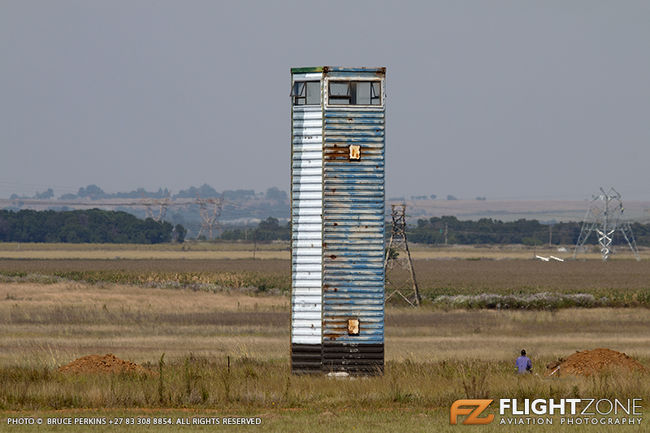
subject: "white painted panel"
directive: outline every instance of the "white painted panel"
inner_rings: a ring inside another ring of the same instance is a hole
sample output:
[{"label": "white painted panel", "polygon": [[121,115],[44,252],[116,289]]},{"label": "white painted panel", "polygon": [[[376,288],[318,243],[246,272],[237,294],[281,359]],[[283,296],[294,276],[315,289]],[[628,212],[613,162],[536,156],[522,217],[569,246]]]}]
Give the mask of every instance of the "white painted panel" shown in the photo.
[{"label": "white painted panel", "polygon": [[293,331],[293,335],[296,336],[320,336],[323,329],[319,328],[308,328],[296,327]]},{"label": "white painted panel", "polygon": [[294,200],[294,208],[296,205],[301,207],[302,208],[315,208],[322,209],[322,200],[309,200],[304,199],[300,200]]},{"label": "white painted panel", "polygon": [[[294,290],[300,288],[317,288],[321,289],[322,285],[320,280],[296,280],[293,282]],[[321,291],[320,290],[316,293],[307,293],[310,295],[318,295],[320,300],[320,295]],[[296,292],[295,295],[298,296],[302,294]]]},{"label": "white painted panel", "polygon": [[295,240],[322,240],[322,233],[318,232],[304,232],[302,233],[294,233],[292,237]]},{"label": "white painted panel", "polygon": [[305,224],[297,223],[299,224],[294,224],[294,230],[300,234],[302,232],[321,232],[321,224]]},{"label": "white painted panel", "polygon": [[293,116],[294,125],[296,125],[296,122],[309,121],[315,121],[322,122],[323,117],[321,112],[295,112]]},{"label": "white painted panel", "polygon": [[322,306],[320,302],[320,296],[318,297],[319,301],[318,303],[311,302],[313,303],[293,303],[292,308],[293,312],[320,312]]},{"label": "white painted panel", "polygon": [[311,151],[307,152],[294,152],[294,159],[309,160],[322,160],[322,151]]},{"label": "white painted panel", "polygon": [[[292,270],[292,343],[320,344],[322,339],[321,319],[322,305],[322,233],[323,179],[322,175],[323,159],[322,127],[323,122],[321,105],[316,107],[294,107],[293,114],[292,173]],[[319,79],[323,74],[312,74]]]},{"label": "white painted panel", "polygon": [[294,322],[293,322],[296,327],[309,328],[317,329],[322,327],[321,326],[320,316],[319,315],[317,319],[307,320],[295,319],[294,317]]},{"label": "white painted panel", "polygon": [[312,216],[308,216],[298,215],[300,216],[295,216],[293,220],[295,222],[293,223],[304,224],[318,224],[322,223],[322,219],[320,215]]},{"label": "white painted panel", "polygon": [[293,198],[301,200],[303,199],[312,200],[321,200],[322,198],[322,191],[317,191],[319,192],[298,192],[293,194]]},{"label": "white painted panel", "polygon": [[320,311],[316,312],[294,312],[293,316],[293,320],[312,320],[318,321],[318,322],[320,326],[322,315]]},{"label": "white painted panel", "polygon": [[313,169],[318,168],[322,170],[322,160],[294,160],[293,167],[293,168],[298,169],[309,169],[309,168]]},{"label": "white painted panel", "polygon": [[297,177],[304,176],[321,176],[322,174],[322,167],[321,169],[317,168],[294,168],[293,173],[294,177],[299,176]]},{"label": "white painted panel", "polygon": [[323,127],[320,126],[316,127],[295,127],[294,130],[294,136],[296,135],[311,136],[321,136],[322,134],[322,128]]},{"label": "white painted panel", "polygon": [[320,279],[317,283],[317,285],[316,285],[312,287],[297,287],[297,285],[294,289],[294,295],[298,296],[307,295],[305,296],[312,295],[316,295],[320,296],[321,292],[321,288]]},{"label": "white painted panel", "polygon": [[318,128],[318,133],[322,135],[322,119],[318,118],[304,119],[306,118],[300,119],[294,119],[293,125],[294,129],[301,128]]},{"label": "white painted panel", "polygon": [[[292,74],[294,82],[295,81],[313,81],[320,80],[322,77],[322,72],[310,72],[308,73],[296,73]],[[320,111],[320,105],[318,108],[319,108]]]},{"label": "white painted panel", "polygon": [[293,273],[302,272],[320,272],[322,268],[320,264],[294,264],[292,268]]},{"label": "white painted panel", "polygon": [[319,135],[312,135],[308,136],[300,135],[294,135],[293,142],[295,144],[303,144],[318,143],[322,143],[322,137],[319,133]]},{"label": "white painted panel", "polygon": [[[296,152],[322,152],[322,143],[313,143],[311,144],[295,144],[293,147],[293,151]],[[294,171],[294,175],[295,177],[295,173]]]},{"label": "white painted panel", "polygon": [[316,280],[320,281],[322,277],[322,273],[320,272],[294,272],[294,277],[292,277],[296,280]]},{"label": "white painted panel", "polygon": [[321,297],[320,295],[308,296],[303,296],[297,295],[295,296],[294,297],[294,304],[297,305],[305,304],[306,305],[311,305],[311,304],[315,305],[320,306],[321,302]]},{"label": "white painted panel", "polygon": [[295,248],[303,247],[310,248],[317,248],[322,246],[322,242],[321,242],[317,240],[297,240],[292,243],[292,247]]},{"label": "white painted panel", "polygon": [[293,251],[293,255],[296,256],[317,256],[322,257],[322,248],[294,248]]},{"label": "white painted panel", "polygon": [[293,183],[296,184],[317,184],[322,187],[322,183],[323,179],[319,172],[318,174],[320,175],[314,175],[310,176],[306,175],[295,175],[294,173],[294,178]]},{"label": "white painted panel", "polygon": [[322,160],[295,160],[293,164],[294,169],[295,168],[322,168]]},{"label": "white painted panel", "polygon": [[309,192],[313,191],[321,193],[322,188],[323,187],[319,184],[306,183],[308,184],[294,184],[292,190],[294,193],[299,192]]},{"label": "white painted panel", "polygon": [[292,343],[295,344],[321,344],[321,336],[320,334],[317,336],[292,336]]},{"label": "white painted panel", "polygon": [[300,207],[296,208],[294,207],[292,214],[295,216],[321,216],[321,209],[319,208],[304,208]]}]

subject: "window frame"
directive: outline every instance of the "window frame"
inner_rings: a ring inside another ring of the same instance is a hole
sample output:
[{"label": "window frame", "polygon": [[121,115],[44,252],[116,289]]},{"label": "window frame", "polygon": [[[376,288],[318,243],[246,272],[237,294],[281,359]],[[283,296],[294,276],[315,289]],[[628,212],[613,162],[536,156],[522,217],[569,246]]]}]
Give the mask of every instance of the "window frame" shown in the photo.
[{"label": "window frame", "polygon": [[[292,106],[317,106],[321,105],[322,97],[322,87],[321,80],[305,79],[299,79],[292,82],[291,92],[290,96],[292,100]],[[307,83],[318,83],[319,93],[318,102],[314,104],[307,104]],[[296,85],[303,82],[304,86],[304,96],[298,95],[296,93]],[[304,103],[296,103],[300,100],[304,100]]]},{"label": "window frame", "polygon": [[[361,107],[370,108],[383,107],[384,105],[383,78],[355,77],[350,79],[346,78],[327,78],[325,82],[326,95],[325,100],[326,105],[338,107]],[[370,100],[378,99],[379,104],[352,104],[353,97],[352,93],[353,89],[350,84],[359,82],[370,83]],[[340,96],[332,98],[330,90],[331,88],[331,83],[349,83],[350,96],[346,98]],[[373,84],[379,84],[379,92],[377,96],[373,97]],[[348,104],[344,104],[336,103],[336,100],[342,100],[347,99],[351,102]]]}]

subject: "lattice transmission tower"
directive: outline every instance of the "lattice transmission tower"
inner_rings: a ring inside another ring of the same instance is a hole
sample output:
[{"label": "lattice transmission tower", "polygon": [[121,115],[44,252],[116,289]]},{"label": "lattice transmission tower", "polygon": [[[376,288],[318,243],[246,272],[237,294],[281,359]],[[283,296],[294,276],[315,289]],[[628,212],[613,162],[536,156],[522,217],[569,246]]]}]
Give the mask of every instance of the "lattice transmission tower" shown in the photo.
[{"label": "lattice transmission tower", "polygon": [[419,306],[421,301],[413,264],[408,245],[406,230],[406,204],[391,204],[392,227],[390,239],[387,246],[384,264],[384,271],[387,276],[390,269],[400,268],[408,270],[410,277],[410,288],[406,289],[404,293],[394,286],[388,277],[386,280],[387,285],[393,286],[391,291],[385,299],[386,302],[395,295],[399,296],[412,306]]},{"label": "lattice transmission tower", "polygon": [[210,198],[202,199],[197,197],[196,202],[199,206],[199,212],[201,219],[201,227],[197,235],[197,239],[202,235],[208,235],[210,240],[214,239],[214,232],[219,226],[218,219],[221,213],[223,202],[221,198]]},{"label": "lattice transmission tower", "polygon": [[612,187],[607,192],[601,187],[601,194],[594,196],[592,200],[583,222],[580,235],[577,242],[574,253],[574,258],[576,258],[578,252],[583,250],[584,245],[593,231],[596,233],[603,261],[607,261],[613,249],[612,242],[617,231],[620,231],[637,260],[640,260],[640,258],[635,240],[630,223],[623,218],[624,209],[620,194]]},{"label": "lattice transmission tower", "polygon": [[[157,222],[164,220],[168,207],[170,204],[170,199],[171,198],[167,197],[162,199],[152,199],[148,200],[143,198],[143,202],[146,208],[146,217],[152,219]],[[153,206],[158,208],[158,213],[154,214]]]}]

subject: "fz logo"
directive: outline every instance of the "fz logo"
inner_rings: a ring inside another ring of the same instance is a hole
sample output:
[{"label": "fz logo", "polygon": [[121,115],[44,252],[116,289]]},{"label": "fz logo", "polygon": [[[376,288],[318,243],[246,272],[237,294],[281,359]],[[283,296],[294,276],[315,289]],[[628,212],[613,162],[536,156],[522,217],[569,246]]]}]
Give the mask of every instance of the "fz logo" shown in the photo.
[{"label": "fz logo", "polygon": [[482,425],[491,423],[494,419],[493,413],[484,417],[478,417],[492,402],[492,399],[462,399],[456,401],[451,405],[450,412],[450,424],[455,425],[457,424],[457,419],[459,415],[468,415],[461,423],[465,425]]}]

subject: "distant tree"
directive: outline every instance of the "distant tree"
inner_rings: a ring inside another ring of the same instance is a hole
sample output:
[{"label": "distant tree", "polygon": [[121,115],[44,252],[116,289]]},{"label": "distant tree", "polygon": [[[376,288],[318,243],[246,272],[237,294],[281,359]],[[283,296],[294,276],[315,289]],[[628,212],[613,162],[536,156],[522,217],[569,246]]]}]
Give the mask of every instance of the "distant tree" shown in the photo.
[{"label": "distant tree", "polygon": [[285,225],[281,225],[278,219],[269,216],[268,218],[260,222],[255,230],[250,230],[246,228],[237,228],[224,231],[221,235],[221,239],[228,240],[250,240],[254,239],[258,242],[269,242],[275,240],[290,240],[290,231],[289,222]]},{"label": "distant tree", "polygon": [[286,191],[282,191],[276,187],[270,187],[272,188],[268,188],[265,195],[266,199],[271,200],[284,201],[288,199]]},{"label": "distant tree", "polygon": [[224,190],[222,194],[223,198],[227,200],[238,200],[238,201],[254,199],[255,197],[255,190],[249,190],[239,189],[237,190]]},{"label": "distant tree", "polygon": [[435,200],[437,197],[437,195],[435,194],[431,194],[430,197],[431,200]]},{"label": "distant tree", "polygon": [[174,227],[175,241],[179,243],[183,243],[184,242],[187,231],[181,224],[178,224]]},{"label": "distant tree", "polygon": [[38,193],[38,192],[34,195],[34,199],[44,200],[53,198],[54,197],[54,193],[52,188],[50,188],[45,191],[41,193]]},{"label": "distant tree", "polygon": [[486,199],[486,197],[482,196],[478,196],[474,199],[480,201],[485,201]]},{"label": "distant tree", "polygon": [[457,198],[453,195],[447,195],[446,199],[449,200],[457,200]]},{"label": "distant tree", "polygon": [[220,195],[214,188],[207,184],[204,184],[198,188],[193,186],[186,190],[182,190],[177,194],[173,196],[176,198],[195,198],[198,196],[202,198],[208,198],[219,197]]},{"label": "distant tree", "polygon": [[81,198],[89,198],[93,200],[104,198],[107,197],[105,193],[99,186],[92,184],[84,188],[84,187],[79,188],[77,196]]}]

